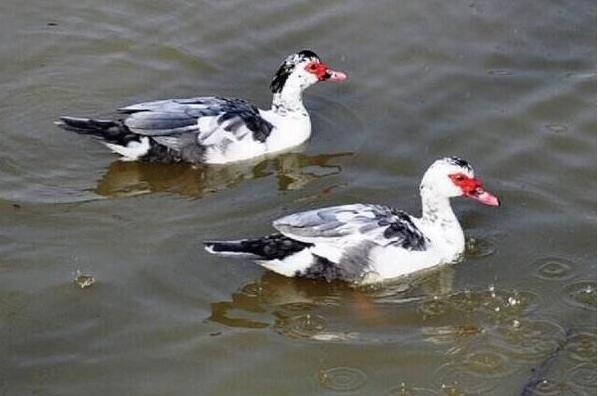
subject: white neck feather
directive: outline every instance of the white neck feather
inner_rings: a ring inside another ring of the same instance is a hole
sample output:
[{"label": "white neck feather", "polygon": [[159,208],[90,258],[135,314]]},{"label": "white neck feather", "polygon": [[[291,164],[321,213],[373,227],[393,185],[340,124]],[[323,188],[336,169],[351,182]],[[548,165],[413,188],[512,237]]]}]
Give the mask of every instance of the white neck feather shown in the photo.
[{"label": "white neck feather", "polygon": [[288,90],[286,86],[280,93],[275,93],[273,96],[272,107],[272,111],[280,115],[286,115],[287,113],[291,113],[298,112],[305,113],[306,111],[302,101],[302,90],[289,89]]},{"label": "white neck feather", "polygon": [[448,197],[441,196],[432,188],[422,184],[420,191],[422,202],[422,216],[421,220],[425,227],[444,239],[448,244],[453,245],[461,251],[464,249],[464,236],[463,231],[459,222],[453,211]]},{"label": "white neck feather", "polygon": [[273,94],[272,111],[280,115],[285,115],[288,113],[303,113],[307,114],[302,99],[303,92],[311,83],[307,82],[299,76],[295,74],[291,74],[286,80],[281,90]]}]

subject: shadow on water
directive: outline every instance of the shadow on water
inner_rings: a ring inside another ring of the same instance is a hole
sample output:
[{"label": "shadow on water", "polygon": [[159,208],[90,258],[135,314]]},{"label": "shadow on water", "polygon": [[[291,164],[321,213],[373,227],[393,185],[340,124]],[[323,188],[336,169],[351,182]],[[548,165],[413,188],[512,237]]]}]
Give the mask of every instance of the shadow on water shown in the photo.
[{"label": "shadow on water", "polygon": [[[257,280],[240,287],[238,291],[232,294],[230,300],[211,303],[212,313],[209,320],[231,327],[252,328],[273,327],[283,335],[299,338],[310,338],[316,340],[337,340],[333,332],[322,332],[327,326],[317,324],[324,314],[337,315],[344,320],[355,321],[353,330],[360,326],[396,324],[396,314],[392,320],[386,316],[385,310],[390,306],[409,305],[422,300],[428,295],[449,293],[452,288],[454,268],[447,266],[414,278],[405,278],[393,283],[388,283],[383,285],[357,286],[345,282],[292,278],[281,276],[271,272],[266,272]],[[338,340],[342,341],[342,332],[338,332]],[[298,323],[305,319],[307,323]]]},{"label": "shadow on water", "polygon": [[342,170],[341,165],[333,163],[335,159],[351,156],[353,153],[344,153],[309,155],[302,153],[293,152],[283,154],[276,157],[257,161],[225,165],[207,165],[195,166],[187,164],[159,164],[139,162],[128,162],[116,161],[111,164],[103,177],[98,183],[95,192],[100,195],[110,197],[121,197],[132,196],[154,192],[169,192],[191,197],[198,198],[239,185],[243,181],[275,176],[279,190],[284,191],[301,189],[310,182],[328,176],[340,174]]}]

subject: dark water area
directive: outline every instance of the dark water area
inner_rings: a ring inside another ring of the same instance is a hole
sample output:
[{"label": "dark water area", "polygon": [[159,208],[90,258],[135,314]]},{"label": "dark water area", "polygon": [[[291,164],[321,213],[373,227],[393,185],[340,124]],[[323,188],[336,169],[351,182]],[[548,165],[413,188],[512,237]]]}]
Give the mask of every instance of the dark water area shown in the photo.
[{"label": "dark water area", "polygon": [[[0,5],[0,395],[317,395],[321,394],[390,395],[592,395],[596,394],[596,7],[595,1],[326,1],[197,2],[193,1],[2,1]],[[210,256],[202,250],[201,240],[269,234],[271,220],[294,211],[353,202],[382,203],[419,213],[417,185],[428,164],[450,154],[469,159],[488,189],[500,196],[503,206],[495,210],[458,199],[453,203],[469,242],[463,262],[408,279],[372,287],[283,278],[249,263]],[[313,48],[326,63],[349,74],[346,84],[321,84],[306,92],[305,102],[312,118],[313,136],[303,150],[255,163],[218,167],[124,163],[92,139],[66,133],[52,124],[59,115],[109,115],[117,107],[154,99],[218,94],[245,98],[267,109],[271,99],[267,84],[284,56],[301,48]],[[82,286],[72,280],[85,274],[95,279]]]}]

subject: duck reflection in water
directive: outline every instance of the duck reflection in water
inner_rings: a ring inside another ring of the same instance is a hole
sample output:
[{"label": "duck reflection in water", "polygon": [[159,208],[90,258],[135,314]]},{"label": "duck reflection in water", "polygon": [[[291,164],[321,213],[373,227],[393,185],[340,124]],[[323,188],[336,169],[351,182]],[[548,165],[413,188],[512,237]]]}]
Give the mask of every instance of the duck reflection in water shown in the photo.
[{"label": "duck reflection in water", "polygon": [[[340,341],[344,338],[351,338],[358,332],[392,328],[398,324],[413,324],[415,304],[428,296],[448,294],[452,289],[455,268],[449,266],[437,268],[417,277],[409,277],[390,283],[381,284],[374,286],[356,286],[340,281],[326,282],[319,280],[284,277],[269,271],[264,273],[259,280],[247,284],[232,294],[230,301],[212,302],[210,320],[230,327],[251,328],[255,329],[273,327],[284,335],[328,341]],[[396,310],[397,305],[407,304],[412,309]],[[325,322],[335,322],[329,326]]]},{"label": "duck reflection in water", "polygon": [[311,181],[328,176],[340,174],[342,170],[341,164],[332,162],[336,159],[351,156],[353,153],[344,153],[309,155],[298,152],[290,152],[270,158],[224,165],[155,164],[153,163],[116,161],[111,164],[103,178],[99,181],[95,192],[103,196],[114,197],[131,196],[154,192],[170,192],[197,198],[235,186],[246,180],[257,179],[272,176],[276,177],[278,189],[284,191],[301,189]]}]

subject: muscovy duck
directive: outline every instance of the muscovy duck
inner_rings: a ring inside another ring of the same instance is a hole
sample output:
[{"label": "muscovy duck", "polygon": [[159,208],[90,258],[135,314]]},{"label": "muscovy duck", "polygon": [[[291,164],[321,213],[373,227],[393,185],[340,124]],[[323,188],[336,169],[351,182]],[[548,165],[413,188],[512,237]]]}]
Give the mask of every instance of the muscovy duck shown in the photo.
[{"label": "muscovy duck", "polygon": [[439,265],[455,262],[462,256],[465,248],[464,233],[450,205],[450,198],[464,196],[490,206],[500,206],[499,200],[484,189],[480,181],[474,177],[473,167],[466,161],[456,157],[438,159],[426,170],[420,185],[420,193],[422,201],[422,216],[418,218],[403,211],[380,205],[364,204],[352,204],[313,210],[290,215],[274,221],[273,226],[279,232],[265,237],[233,241],[210,241],[204,242],[207,251],[214,254],[254,259],[260,265],[277,273],[290,277],[323,278],[329,281],[336,279],[357,283],[372,283],[400,277]]},{"label": "muscovy duck", "polygon": [[63,116],[56,124],[68,130],[97,137],[114,152],[121,155],[123,160],[142,160],[154,162],[180,162],[220,164],[244,160],[286,150],[301,144],[309,138],[311,133],[310,118],[302,102],[302,93],[308,87],[320,81],[342,81],[346,79],[345,73],[332,70],[311,50],[303,50],[287,57],[277,71],[270,85],[273,97],[271,110],[262,110],[241,99],[217,97],[198,97],[186,99],[171,99],[148,102],[117,109],[125,115],[123,119],[105,120]]}]

